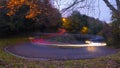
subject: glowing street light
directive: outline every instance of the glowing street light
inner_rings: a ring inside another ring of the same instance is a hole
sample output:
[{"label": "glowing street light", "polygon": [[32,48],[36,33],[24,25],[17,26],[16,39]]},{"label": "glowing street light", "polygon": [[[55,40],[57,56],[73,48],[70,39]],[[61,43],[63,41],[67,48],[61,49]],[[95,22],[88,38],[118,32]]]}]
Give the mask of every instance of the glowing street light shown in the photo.
[{"label": "glowing street light", "polygon": [[62,18],[62,21],[65,22],[66,22],[66,18]]},{"label": "glowing street light", "polygon": [[83,33],[87,33],[88,31],[88,27],[84,26],[84,28],[83,26],[81,32]]}]

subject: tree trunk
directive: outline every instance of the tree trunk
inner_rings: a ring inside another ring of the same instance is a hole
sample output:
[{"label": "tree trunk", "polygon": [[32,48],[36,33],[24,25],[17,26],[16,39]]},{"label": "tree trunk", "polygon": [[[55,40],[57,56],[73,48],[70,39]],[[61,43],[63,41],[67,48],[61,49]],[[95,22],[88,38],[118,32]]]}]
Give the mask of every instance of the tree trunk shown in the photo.
[{"label": "tree trunk", "polygon": [[116,0],[117,8],[120,13],[120,0]]},{"label": "tree trunk", "polygon": [[[103,0],[105,3],[115,15],[116,17],[120,19],[120,11],[114,7],[115,6],[111,5],[111,3],[107,0]],[[117,3],[117,1],[120,2],[119,0],[116,0]],[[119,5],[119,3],[116,4]],[[120,6],[116,7],[118,8]]]}]

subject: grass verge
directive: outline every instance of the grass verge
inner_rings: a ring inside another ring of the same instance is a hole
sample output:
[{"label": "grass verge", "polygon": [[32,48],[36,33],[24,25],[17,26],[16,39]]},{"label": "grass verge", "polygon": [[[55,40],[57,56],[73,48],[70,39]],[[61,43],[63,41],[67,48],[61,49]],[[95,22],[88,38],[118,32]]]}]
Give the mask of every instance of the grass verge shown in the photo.
[{"label": "grass verge", "polygon": [[59,61],[42,61],[32,60],[28,60],[20,58],[18,58],[10,54],[5,52],[3,48],[7,46],[7,45],[11,45],[11,48],[13,44],[19,44],[17,43],[27,42],[29,41],[28,38],[22,37],[18,37],[16,38],[0,39],[0,68],[119,68],[120,66],[120,51],[116,54],[109,56],[103,57],[92,59],[79,60],[75,60]]}]

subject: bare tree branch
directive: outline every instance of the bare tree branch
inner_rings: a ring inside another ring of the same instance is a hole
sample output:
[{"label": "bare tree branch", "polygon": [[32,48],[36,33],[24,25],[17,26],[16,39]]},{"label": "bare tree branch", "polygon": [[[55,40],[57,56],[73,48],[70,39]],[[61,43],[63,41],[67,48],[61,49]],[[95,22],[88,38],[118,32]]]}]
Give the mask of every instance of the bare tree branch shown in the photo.
[{"label": "bare tree branch", "polygon": [[[112,11],[118,19],[119,17],[120,19],[120,12],[116,9],[115,8],[112,4],[111,6],[111,3],[107,0],[103,0],[105,3],[110,9],[111,11],[112,9]],[[117,1],[118,0],[116,0],[116,1]]]},{"label": "bare tree branch", "polygon": [[116,0],[117,8],[120,12],[120,0]]},{"label": "bare tree branch", "polygon": [[82,2],[86,0],[74,0],[74,1],[71,5],[66,8],[65,7],[62,11],[61,9],[61,12],[65,12],[66,11],[77,4],[80,4],[78,3]]}]

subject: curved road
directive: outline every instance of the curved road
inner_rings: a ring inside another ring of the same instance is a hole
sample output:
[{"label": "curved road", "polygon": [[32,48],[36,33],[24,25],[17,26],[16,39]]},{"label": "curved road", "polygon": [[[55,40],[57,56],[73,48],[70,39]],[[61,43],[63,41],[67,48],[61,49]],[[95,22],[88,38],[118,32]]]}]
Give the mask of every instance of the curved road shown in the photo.
[{"label": "curved road", "polygon": [[70,59],[71,60],[82,59],[95,58],[103,56],[105,56],[113,54],[117,52],[115,49],[108,48],[104,46],[98,47],[86,47],[74,48],[70,48],[56,47],[49,45],[40,45],[29,43],[23,43],[25,44],[21,44],[10,47],[6,47],[5,50],[10,53],[16,56],[29,59],[38,59],[43,60],[41,59],[48,60],[66,60]]}]

